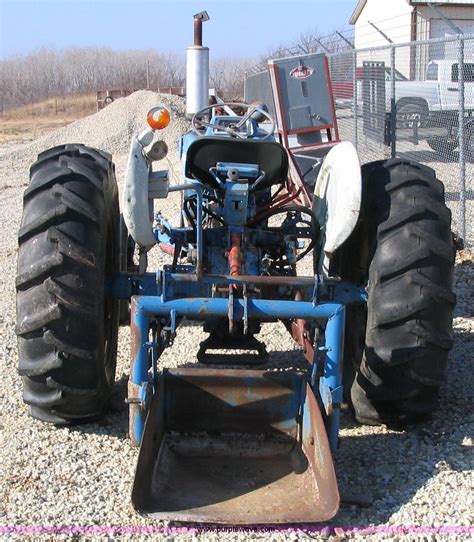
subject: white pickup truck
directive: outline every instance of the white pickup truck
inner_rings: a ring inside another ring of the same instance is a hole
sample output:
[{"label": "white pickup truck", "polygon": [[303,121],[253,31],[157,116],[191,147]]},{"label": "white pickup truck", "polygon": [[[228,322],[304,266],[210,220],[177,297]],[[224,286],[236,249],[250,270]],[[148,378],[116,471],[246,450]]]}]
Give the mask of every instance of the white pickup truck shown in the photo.
[{"label": "white pickup truck", "polygon": [[[414,128],[415,122],[420,131],[419,137],[426,138],[427,143],[433,150],[444,153],[455,151],[459,144],[458,134],[460,97],[459,80],[459,64],[452,60],[435,60],[428,64],[425,81],[395,81],[397,122],[397,129]],[[463,63],[464,95],[464,109],[466,118],[464,135],[466,143],[465,150],[468,161],[474,159],[474,63]],[[386,111],[390,110],[390,100],[388,100]],[[401,136],[400,132],[397,137]]]},{"label": "white pickup truck", "polygon": [[[453,151],[458,145],[459,103],[459,64],[454,60],[433,60],[428,63],[425,80],[411,81],[395,69],[395,91],[397,139],[405,137],[412,139],[426,139],[430,147],[437,151],[444,152]],[[376,86],[383,81],[385,86],[385,108],[386,124],[390,121],[392,86],[390,67],[382,65],[372,72],[373,79],[369,79],[369,87],[365,87],[363,67],[357,67],[357,112],[360,117],[373,115],[377,117],[383,115],[383,104],[364,104],[364,97],[368,96],[376,101],[377,97]],[[469,160],[474,156],[474,62],[465,62],[463,66],[464,92],[464,108],[466,120],[465,129],[466,150]],[[353,107],[354,99],[352,78],[350,74],[341,78],[334,76],[332,80],[333,94],[337,108]],[[415,128],[419,128],[415,135],[410,136],[409,131],[415,132]],[[386,125],[385,134],[390,133]]]},{"label": "white pickup truck", "polygon": [[[397,70],[395,70],[395,91],[397,110],[400,114],[416,115],[425,121],[431,113],[442,111],[447,112],[459,111],[459,64],[454,60],[437,60],[429,62],[424,80],[409,80]],[[350,73],[342,77],[332,76],[332,87],[336,105],[341,108],[352,106],[354,98],[352,78]],[[464,68],[463,72],[465,84],[465,111],[474,111],[474,62],[463,64]],[[391,69],[387,66],[382,66],[379,71],[373,71],[374,82],[380,82],[380,76],[385,84],[385,91],[386,111],[390,113],[392,92]],[[357,67],[357,98],[358,108],[362,114],[364,98],[364,71],[363,67]]]},{"label": "white pickup truck", "polygon": [[[410,118],[418,118],[421,125],[426,124],[430,115],[439,112],[459,112],[459,64],[453,60],[436,60],[429,63],[427,69],[425,81],[395,81],[395,92],[397,108],[397,119]],[[465,86],[464,108],[467,113],[474,110],[474,63],[463,63],[463,71]],[[390,82],[386,82],[387,107],[390,111]]]}]

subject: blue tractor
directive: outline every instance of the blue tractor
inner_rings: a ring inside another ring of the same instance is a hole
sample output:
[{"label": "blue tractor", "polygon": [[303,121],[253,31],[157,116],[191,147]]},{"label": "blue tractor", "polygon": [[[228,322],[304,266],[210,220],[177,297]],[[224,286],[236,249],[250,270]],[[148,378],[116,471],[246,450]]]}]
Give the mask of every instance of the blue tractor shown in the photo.
[{"label": "blue tractor", "polygon": [[[93,421],[104,414],[114,381],[119,320],[130,322],[132,353],[127,402],[130,409],[130,440],[141,447],[131,499],[139,512],[163,519],[241,524],[314,522],[328,520],[338,512],[339,498],[332,457],[337,447],[341,403],[348,402],[358,422],[400,425],[424,419],[433,411],[452,341],[451,326],[454,297],[452,286],[454,249],[443,188],[431,169],[402,159],[374,162],[361,167],[354,146],[339,139],[326,57],[317,54],[270,61],[268,69],[248,81],[246,103],[208,103],[207,83],[188,88],[192,128],[181,138],[182,181],[171,185],[168,172],[155,170],[151,165],[166,155],[166,144],[157,137],[172,115],[159,105],[148,113],[149,128],[132,139],[120,213],[111,155],[79,144],[59,146],[41,153],[31,168],[31,181],[24,195],[24,212],[19,237],[17,296],[19,371],[24,381],[24,399],[33,417],[58,425]],[[273,370],[264,343],[257,338],[262,322],[281,322],[301,347],[307,366],[291,370]],[[193,367],[165,370],[160,367],[160,354],[173,344],[178,326],[186,320],[201,323],[209,335],[194,355],[199,363]],[[199,81],[206,70],[198,15],[196,43],[188,57],[188,79]],[[170,220],[154,211],[153,202],[176,192],[181,195],[181,215]],[[172,257],[164,268],[148,270],[147,252],[157,244]],[[247,103],[254,96],[265,98],[267,103]]]}]

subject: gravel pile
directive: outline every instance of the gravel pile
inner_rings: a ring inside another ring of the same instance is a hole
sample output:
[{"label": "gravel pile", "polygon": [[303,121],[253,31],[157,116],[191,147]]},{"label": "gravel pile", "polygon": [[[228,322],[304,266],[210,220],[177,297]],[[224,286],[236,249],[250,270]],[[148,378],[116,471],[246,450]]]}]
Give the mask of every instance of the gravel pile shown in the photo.
[{"label": "gravel pile", "polygon": [[125,99],[118,99],[97,113],[81,119],[56,131],[47,134],[29,143],[11,146],[0,154],[0,173],[3,182],[9,184],[7,170],[27,169],[38,153],[49,148],[66,143],[83,143],[107,151],[115,156],[128,153],[131,136],[140,132],[146,128],[146,114],[153,107],[157,105],[164,105],[171,111],[172,121],[168,127],[160,132],[160,136],[168,142],[170,149],[170,159],[175,159],[177,155],[177,143],[179,136],[188,128],[189,123],[185,115],[185,103],[182,98],[165,94],[159,94],[145,89],[134,93]]},{"label": "gravel pile", "polygon": [[[28,168],[36,153],[50,146],[66,142],[80,142],[101,147],[114,154],[119,179],[123,178],[129,135],[144,128],[146,112],[152,106],[163,103],[172,109],[173,122],[164,134],[170,149],[170,161],[176,162],[176,136],[186,128],[183,101],[177,98],[142,91],[112,104],[102,111],[33,142],[0,151],[0,244],[0,347],[2,383],[0,387],[1,404],[0,489],[0,538],[31,539],[143,540],[150,536],[156,539],[197,539],[203,534],[199,530],[178,525],[158,524],[135,514],[130,503],[130,494],[137,454],[127,439],[127,409],[124,403],[130,352],[129,329],[120,330],[117,382],[110,411],[102,422],[74,428],[55,428],[30,419],[21,397],[21,382],[16,372],[15,301],[14,281],[22,195],[28,176]],[[340,448],[335,459],[341,493],[345,501],[336,519],[325,526],[291,528],[273,531],[205,529],[205,540],[261,538],[275,540],[320,539],[339,540],[425,540],[470,538],[468,527],[472,518],[472,431],[474,424],[472,408],[472,348],[474,327],[472,289],[474,275],[470,254],[464,253],[457,261],[456,282],[458,301],[455,316],[456,341],[450,359],[447,383],[442,391],[440,406],[432,422],[403,432],[355,425],[347,412],[343,412]],[[301,355],[282,326],[265,324],[260,337],[268,345],[271,366],[298,365]],[[193,363],[199,342],[204,336],[198,326],[181,327],[174,344],[163,356],[163,365],[170,366]],[[179,203],[176,198],[160,202],[161,210],[172,220],[177,220]],[[157,266],[167,257],[158,252],[152,257]],[[350,531],[354,525],[366,531]]]}]

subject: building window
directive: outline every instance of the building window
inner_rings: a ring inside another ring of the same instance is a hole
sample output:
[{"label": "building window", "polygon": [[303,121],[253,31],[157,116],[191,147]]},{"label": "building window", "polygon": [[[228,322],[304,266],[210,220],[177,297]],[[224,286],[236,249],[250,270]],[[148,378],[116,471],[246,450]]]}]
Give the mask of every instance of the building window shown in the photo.
[{"label": "building window", "polygon": [[434,64],[429,64],[427,70],[426,80],[433,81],[437,81],[438,79],[438,64],[432,63]]}]

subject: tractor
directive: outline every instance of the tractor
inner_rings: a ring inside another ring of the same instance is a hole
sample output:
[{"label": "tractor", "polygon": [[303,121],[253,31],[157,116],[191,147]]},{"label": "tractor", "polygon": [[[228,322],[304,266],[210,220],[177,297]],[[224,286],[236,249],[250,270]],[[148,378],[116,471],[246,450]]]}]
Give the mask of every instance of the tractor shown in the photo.
[{"label": "tractor", "polygon": [[[32,167],[19,234],[17,289],[17,330],[24,401],[33,417],[59,426],[93,422],[104,415],[114,384],[119,323],[130,323],[131,361],[128,396],[131,444],[141,446],[131,498],[137,511],[160,519],[238,524],[321,522],[334,517],[341,503],[332,458],[337,449],[341,404],[347,403],[359,423],[401,426],[425,420],[433,413],[452,341],[454,247],[443,187],[432,169],[402,158],[360,164],[354,145],[339,139],[327,59],[322,53],[270,60],[266,70],[247,79],[244,103],[209,103],[209,50],[202,46],[202,22],[208,19],[206,12],[195,15],[195,41],[187,55],[187,111],[191,118],[190,129],[179,141],[183,180],[172,185],[168,171],[153,167],[166,155],[167,145],[159,139],[160,130],[173,121],[169,111],[158,104],[147,115],[148,128],[132,138],[120,209],[113,162],[108,153],[79,144],[62,145],[41,153]],[[262,324],[284,325],[304,353],[305,367],[274,370],[265,344],[257,338]],[[174,343],[178,327],[187,321],[200,323],[209,336],[192,355],[199,364],[168,370],[160,367],[160,355]],[[181,199],[180,215],[168,220],[153,205],[176,192]],[[158,244],[171,258],[161,269],[149,269],[147,253]]]}]

